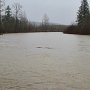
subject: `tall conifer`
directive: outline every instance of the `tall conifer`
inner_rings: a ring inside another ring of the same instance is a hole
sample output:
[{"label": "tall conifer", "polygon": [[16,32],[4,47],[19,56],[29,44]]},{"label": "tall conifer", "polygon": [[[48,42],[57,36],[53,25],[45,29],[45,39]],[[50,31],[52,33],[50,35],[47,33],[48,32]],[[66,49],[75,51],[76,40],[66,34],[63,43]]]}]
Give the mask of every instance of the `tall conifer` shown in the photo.
[{"label": "tall conifer", "polygon": [[88,24],[89,16],[89,5],[87,0],[82,0],[81,3],[81,5],[78,11],[77,20],[78,25],[83,25]]}]

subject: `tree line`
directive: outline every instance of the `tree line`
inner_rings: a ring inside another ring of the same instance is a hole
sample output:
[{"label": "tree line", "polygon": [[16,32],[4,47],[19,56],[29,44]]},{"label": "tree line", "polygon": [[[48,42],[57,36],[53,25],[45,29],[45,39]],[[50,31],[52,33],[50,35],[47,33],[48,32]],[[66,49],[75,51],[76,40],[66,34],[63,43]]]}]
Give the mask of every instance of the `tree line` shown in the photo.
[{"label": "tree line", "polygon": [[54,24],[49,23],[49,18],[47,14],[44,15],[42,19],[42,22],[38,25],[31,22],[27,19],[25,12],[23,12],[22,7],[23,6],[19,3],[15,3],[11,6],[13,7],[11,9],[10,5],[5,6],[5,0],[0,0],[0,34],[7,33],[18,33],[33,32],[60,32],[64,30],[64,28],[65,30],[67,26]]},{"label": "tree line", "polygon": [[89,5],[87,0],[82,0],[81,2],[81,6],[80,6],[78,11],[77,16],[76,24],[74,25],[70,25],[64,32],[64,33],[75,34],[81,34],[90,35],[90,12]]},{"label": "tree line", "polygon": [[42,22],[40,23],[38,24],[40,25],[32,24],[33,26],[32,32],[63,32],[67,27],[67,25],[61,25],[53,23],[51,23],[49,22],[49,18],[47,14],[44,14],[43,19],[42,17]]},{"label": "tree line", "polygon": [[0,0],[0,31],[1,35],[3,33],[14,33],[23,32],[27,32],[31,31],[32,26],[30,22],[28,21],[27,17],[26,17],[24,12],[22,12],[22,6],[18,3],[14,3],[12,6],[12,10],[11,7],[8,5],[9,6],[5,7],[5,0]]}]

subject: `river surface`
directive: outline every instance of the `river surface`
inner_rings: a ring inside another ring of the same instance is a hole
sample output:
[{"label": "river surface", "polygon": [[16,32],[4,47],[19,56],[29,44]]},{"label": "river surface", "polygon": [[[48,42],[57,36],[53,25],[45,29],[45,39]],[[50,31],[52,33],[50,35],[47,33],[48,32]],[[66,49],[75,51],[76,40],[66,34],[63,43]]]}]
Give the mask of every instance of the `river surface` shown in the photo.
[{"label": "river surface", "polygon": [[90,90],[90,36],[76,35],[70,35],[54,32],[56,33],[31,33],[15,34],[11,34],[1,35],[0,38],[0,90]]}]

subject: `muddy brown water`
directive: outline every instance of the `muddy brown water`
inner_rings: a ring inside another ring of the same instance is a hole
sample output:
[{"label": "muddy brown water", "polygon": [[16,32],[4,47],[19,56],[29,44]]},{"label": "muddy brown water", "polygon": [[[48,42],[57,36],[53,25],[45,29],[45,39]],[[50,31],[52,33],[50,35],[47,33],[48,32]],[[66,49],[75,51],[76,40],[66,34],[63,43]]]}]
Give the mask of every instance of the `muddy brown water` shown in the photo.
[{"label": "muddy brown water", "polygon": [[0,38],[0,90],[90,90],[90,36],[72,35],[67,35],[60,33],[56,33],[35,33],[11,34],[1,35]]}]

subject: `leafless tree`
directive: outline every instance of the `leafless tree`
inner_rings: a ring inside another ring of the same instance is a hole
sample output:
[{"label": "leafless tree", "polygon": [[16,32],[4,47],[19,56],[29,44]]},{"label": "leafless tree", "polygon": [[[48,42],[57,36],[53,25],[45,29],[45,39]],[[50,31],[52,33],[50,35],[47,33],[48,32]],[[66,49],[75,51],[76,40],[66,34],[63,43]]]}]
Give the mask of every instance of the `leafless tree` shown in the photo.
[{"label": "leafless tree", "polygon": [[25,12],[22,12],[20,15],[20,21],[25,22],[27,25],[28,21],[28,20]]},{"label": "leafless tree", "polygon": [[23,12],[21,13],[19,19],[20,17],[20,25],[22,28],[22,30],[26,30],[27,32],[28,24],[29,23],[27,18],[25,12]]},{"label": "leafless tree", "polygon": [[3,8],[5,4],[5,0],[0,0],[0,25],[2,22],[2,13],[4,10],[4,8]]},{"label": "leafless tree", "polygon": [[17,20],[21,12],[22,7],[19,3],[15,3],[13,4],[14,14],[14,15]]},{"label": "leafless tree", "polygon": [[46,13],[43,17],[42,23],[45,25],[48,25],[49,23],[49,18]]},{"label": "leafless tree", "polygon": [[47,29],[49,24],[49,18],[46,13],[43,17],[42,24],[43,29]]},{"label": "leafless tree", "polygon": [[18,3],[14,3],[13,6],[14,11],[14,15],[16,22],[15,27],[17,33],[17,28],[18,24],[19,16],[21,12],[22,6]]}]

